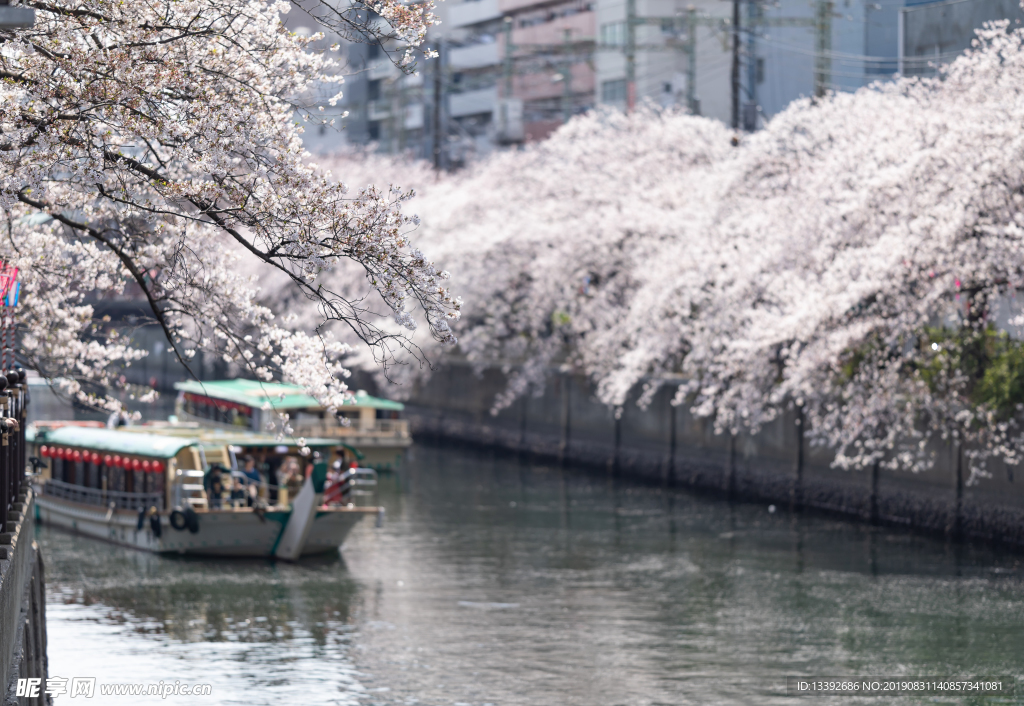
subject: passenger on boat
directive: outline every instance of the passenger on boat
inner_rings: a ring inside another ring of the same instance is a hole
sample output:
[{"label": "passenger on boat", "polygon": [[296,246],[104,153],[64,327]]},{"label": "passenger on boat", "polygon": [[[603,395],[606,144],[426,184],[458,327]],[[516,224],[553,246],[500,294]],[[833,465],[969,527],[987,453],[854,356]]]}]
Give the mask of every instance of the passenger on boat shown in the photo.
[{"label": "passenger on boat", "polygon": [[304,477],[301,471],[301,467],[298,460],[290,456],[283,466],[281,471],[282,477],[282,484],[287,488],[289,498],[294,499],[298,493],[304,481]]},{"label": "passenger on boat", "polygon": [[259,496],[259,490],[263,482],[263,478],[256,466],[256,459],[250,455],[243,456],[243,473],[245,477],[247,486],[246,488],[247,504],[251,507],[255,504]]},{"label": "passenger on boat", "polygon": [[247,484],[243,485],[242,477],[234,476],[230,497],[232,505],[236,507],[240,506],[245,503],[247,496],[246,488]]},{"label": "passenger on boat", "polygon": [[209,507],[212,509],[220,509],[222,504],[222,497],[224,490],[224,476],[227,470],[220,464],[213,464],[207,473],[204,478],[204,487],[208,495]]},{"label": "passenger on boat", "polygon": [[331,468],[328,472],[324,488],[324,506],[341,504],[342,500],[342,485],[341,480],[342,474],[342,460],[336,460]]},{"label": "passenger on boat", "polygon": [[256,484],[257,486],[263,481],[260,473],[256,467],[256,461],[254,457],[250,455],[243,456],[243,472],[250,482]]}]

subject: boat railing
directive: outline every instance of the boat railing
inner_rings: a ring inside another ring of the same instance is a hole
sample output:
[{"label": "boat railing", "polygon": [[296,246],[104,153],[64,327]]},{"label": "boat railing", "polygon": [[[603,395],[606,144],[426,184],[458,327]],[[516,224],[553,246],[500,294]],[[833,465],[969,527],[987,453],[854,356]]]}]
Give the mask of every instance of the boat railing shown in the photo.
[{"label": "boat railing", "polygon": [[367,491],[359,491],[360,488],[377,487],[377,475],[376,471],[370,468],[350,468],[339,477],[338,482],[341,487],[341,495],[360,494]]},{"label": "boat railing", "polygon": [[43,485],[43,495],[85,504],[100,506],[106,508],[135,510],[142,508],[156,507],[163,510],[164,498],[162,493],[140,493],[105,490],[88,487],[51,479]]},{"label": "boat railing", "polygon": [[359,419],[353,419],[350,427],[324,420],[311,421],[301,420],[290,420],[289,424],[293,430],[293,435],[311,437],[320,436],[329,438],[362,434],[398,437],[409,437],[408,420],[402,419],[374,419],[371,424],[363,424]]},{"label": "boat railing", "polygon": [[205,475],[203,471],[191,469],[177,469],[175,482],[171,485],[172,491],[173,505],[177,507],[187,503],[194,507],[208,508],[208,500],[203,481]]},{"label": "boat railing", "polygon": [[372,495],[375,491],[365,489],[377,487],[377,474],[375,470],[368,468],[350,468],[335,478],[329,478],[324,489],[324,505],[331,505],[344,504],[354,496]]},{"label": "boat railing", "polygon": [[376,419],[373,429],[379,433],[403,436],[408,435],[408,420],[404,419]]}]

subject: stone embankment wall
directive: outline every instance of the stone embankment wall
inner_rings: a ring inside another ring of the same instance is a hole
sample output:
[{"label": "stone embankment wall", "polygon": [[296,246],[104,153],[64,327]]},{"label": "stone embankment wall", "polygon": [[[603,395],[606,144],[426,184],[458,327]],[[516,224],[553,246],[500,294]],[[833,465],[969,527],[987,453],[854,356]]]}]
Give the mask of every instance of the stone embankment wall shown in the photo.
[{"label": "stone embankment wall", "polygon": [[711,490],[742,499],[773,502],[789,508],[811,507],[882,523],[903,525],[938,533],[1024,545],[1024,470],[1000,465],[991,469],[992,477],[967,486],[968,473],[957,445],[935,446],[937,461],[931,470],[919,473],[878,469],[852,472],[831,468],[832,452],[806,443],[796,411],[787,414],[755,435],[716,435],[710,423],[693,417],[684,407],[669,404],[675,389],[664,387],[644,411],[630,399],[619,416],[595,399],[593,389],[583,377],[554,373],[540,396],[523,398],[494,417],[489,412],[496,394],[504,389],[505,377],[495,369],[477,377],[466,364],[454,363],[441,368],[409,401],[408,414],[415,434],[456,439],[607,468],[608,472],[643,481]]},{"label": "stone embankment wall", "polygon": [[[35,510],[33,494],[27,482],[22,486],[12,515],[0,536],[0,669],[5,687],[4,706],[43,706],[51,702],[45,694],[45,683],[48,673],[46,651],[45,599],[43,562],[40,550],[34,539]],[[41,679],[37,697],[17,696],[16,689],[18,679]]]}]

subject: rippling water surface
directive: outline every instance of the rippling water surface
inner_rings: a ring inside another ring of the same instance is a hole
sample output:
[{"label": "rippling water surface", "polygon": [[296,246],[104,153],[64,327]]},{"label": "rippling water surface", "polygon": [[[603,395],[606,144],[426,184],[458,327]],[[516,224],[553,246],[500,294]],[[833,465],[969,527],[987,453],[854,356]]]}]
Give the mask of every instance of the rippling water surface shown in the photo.
[{"label": "rippling water surface", "polygon": [[909,703],[1019,703],[1013,698],[824,699],[786,696],[786,675],[1024,675],[1024,572],[1022,555],[938,540],[811,515],[771,514],[766,507],[619,483],[606,476],[452,447],[419,447],[403,475],[382,477],[379,496],[389,515],[382,530],[365,521],[351,535],[340,554],[294,564],[156,557],[40,527],[37,534],[47,562],[50,674],[97,677],[99,682],[210,682],[212,698],[107,698],[106,703],[561,705]]}]

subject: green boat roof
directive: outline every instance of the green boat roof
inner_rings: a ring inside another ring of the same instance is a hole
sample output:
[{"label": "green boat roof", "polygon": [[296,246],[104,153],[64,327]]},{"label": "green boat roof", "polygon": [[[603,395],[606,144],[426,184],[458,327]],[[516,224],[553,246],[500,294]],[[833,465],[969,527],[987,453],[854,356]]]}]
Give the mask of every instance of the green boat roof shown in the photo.
[{"label": "green boat roof", "polygon": [[144,434],[107,429],[71,426],[66,426],[53,429],[29,427],[26,431],[26,438],[29,443],[49,444],[159,458],[173,458],[181,449],[198,444],[198,440],[194,438],[183,438],[151,434]]},{"label": "green boat roof", "polygon": [[[302,386],[280,383],[263,383],[251,380],[238,379],[217,381],[187,381],[177,382],[174,386],[177,390],[260,408],[266,402],[270,402],[276,410],[322,408],[315,398],[307,394]],[[352,407],[365,407],[402,412],[405,406],[401,403],[372,396],[361,390],[353,393],[353,398],[344,405]]]}]

